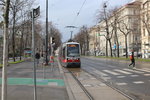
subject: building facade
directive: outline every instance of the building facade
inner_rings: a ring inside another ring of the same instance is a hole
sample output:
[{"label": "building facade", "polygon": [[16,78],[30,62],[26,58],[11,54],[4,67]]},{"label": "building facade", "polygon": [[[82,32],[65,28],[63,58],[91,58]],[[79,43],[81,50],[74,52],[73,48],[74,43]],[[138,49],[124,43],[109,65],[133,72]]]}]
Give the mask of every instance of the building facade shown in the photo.
[{"label": "building facade", "polygon": [[[126,50],[125,37],[126,34],[127,38],[127,50],[129,53],[132,49],[133,50],[137,52],[141,52],[141,34],[140,13],[140,9],[141,3],[138,1],[134,1],[134,2],[127,4],[120,8],[116,11],[107,19],[108,23],[108,27],[106,27],[106,20],[101,21],[97,26],[98,30],[92,29],[95,31],[91,31],[92,36],[95,36],[95,32],[96,33],[100,35],[96,35],[95,41],[96,41],[98,45],[96,45],[101,53],[99,54],[106,54],[106,38],[111,38],[111,42],[113,54],[115,57],[117,53],[116,48],[116,43],[120,44],[119,45],[119,49],[120,55],[124,55]],[[108,54],[110,57],[110,51],[109,42],[108,45]],[[107,36],[106,28],[109,28],[109,36]],[[118,39],[118,43],[117,41]]]},{"label": "building facade", "polygon": [[145,58],[150,58],[150,0],[138,0],[142,2],[141,7],[141,38],[142,44],[141,42],[142,50],[142,55],[143,53],[142,57]]}]

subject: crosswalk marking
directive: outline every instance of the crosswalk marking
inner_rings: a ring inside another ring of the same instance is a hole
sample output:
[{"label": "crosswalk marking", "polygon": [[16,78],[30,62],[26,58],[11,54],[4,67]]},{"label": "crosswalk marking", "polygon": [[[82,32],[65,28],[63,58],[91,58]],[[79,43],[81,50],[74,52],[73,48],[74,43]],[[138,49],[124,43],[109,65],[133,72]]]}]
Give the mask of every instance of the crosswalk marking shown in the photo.
[{"label": "crosswalk marking", "polygon": [[106,86],[106,84],[102,83],[100,84],[98,85],[100,86]]},{"label": "crosswalk marking", "polygon": [[135,81],[132,83],[139,84],[143,84],[145,82],[141,81]]},{"label": "crosswalk marking", "polygon": [[150,76],[150,74],[144,74],[144,76]]},{"label": "crosswalk marking", "polygon": [[150,70],[142,69],[136,69],[139,71],[149,72],[150,74]]},{"label": "crosswalk marking", "polygon": [[89,79],[96,80],[94,79],[97,79],[93,77]]},{"label": "crosswalk marking", "polygon": [[127,76],[125,76],[117,76],[117,78],[123,78]]},{"label": "crosswalk marking", "polygon": [[93,71],[93,72],[101,76],[108,76],[108,75],[104,73],[97,70]]},{"label": "crosswalk marking", "polygon": [[140,74],[144,73],[144,72],[133,70],[125,68],[123,70],[132,72]]},{"label": "crosswalk marking", "polygon": [[118,85],[122,85],[120,86],[124,85],[127,85],[127,83],[115,83]]},{"label": "crosswalk marking", "polygon": [[103,80],[107,81],[108,80],[112,78],[110,77],[103,77]]},{"label": "crosswalk marking", "polygon": [[142,69],[149,70],[150,72],[150,68],[144,68]]},{"label": "crosswalk marking", "polygon": [[109,70],[103,70],[103,71],[113,75],[121,75],[119,73],[113,72]]},{"label": "crosswalk marking", "polygon": [[115,68],[117,66],[107,65],[108,67]]},{"label": "crosswalk marking", "polygon": [[85,87],[91,87],[93,85],[87,84],[82,85]]},{"label": "crosswalk marking", "polygon": [[113,70],[124,74],[132,74],[132,73],[125,71],[117,69]]},{"label": "crosswalk marking", "polygon": [[138,77],[140,75],[131,75],[131,77]]}]

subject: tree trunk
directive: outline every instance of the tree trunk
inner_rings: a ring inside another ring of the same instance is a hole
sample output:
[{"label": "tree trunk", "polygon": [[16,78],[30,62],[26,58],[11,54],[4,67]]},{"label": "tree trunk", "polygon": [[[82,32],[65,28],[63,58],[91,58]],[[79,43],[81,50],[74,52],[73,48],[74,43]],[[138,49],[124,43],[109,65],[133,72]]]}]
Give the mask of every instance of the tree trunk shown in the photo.
[{"label": "tree trunk", "polygon": [[22,30],[20,43],[20,60],[22,60],[21,56],[22,56],[23,49],[23,45],[21,44],[23,44],[23,40],[24,28],[24,22],[22,25]]},{"label": "tree trunk", "polygon": [[125,35],[125,40],[126,52],[126,58],[128,58],[128,52],[127,39],[127,35]]},{"label": "tree trunk", "polygon": [[[117,34],[117,30],[115,26],[115,33],[116,43],[117,53],[117,57],[119,57],[119,43]],[[115,20],[115,22],[116,22],[116,21]],[[115,25],[116,27],[116,24]]]},{"label": "tree trunk", "polygon": [[112,53],[112,49],[111,40],[110,38],[108,41],[109,42],[110,50],[111,57],[113,57]]},{"label": "tree trunk", "polygon": [[4,20],[4,37],[3,52],[3,62],[2,77],[2,91],[1,94],[2,92],[1,96],[1,100],[7,100],[7,71],[8,57],[8,31],[9,17],[9,10],[10,0],[5,0],[5,5]]},{"label": "tree trunk", "polygon": [[119,52],[119,42],[117,40],[117,57],[120,57]]},{"label": "tree trunk", "polygon": [[89,38],[87,33],[87,55],[89,55]]},{"label": "tree trunk", "polygon": [[15,14],[15,9],[16,9],[14,5],[13,14],[13,30],[12,39],[12,43],[13,55],[13,60],[15,63],[15,22],[16,24],[15,20],[16,12]]},{"label": "tree trunk", "polygon": [[108,40],[106,38],[106,57],[108,57]]}]

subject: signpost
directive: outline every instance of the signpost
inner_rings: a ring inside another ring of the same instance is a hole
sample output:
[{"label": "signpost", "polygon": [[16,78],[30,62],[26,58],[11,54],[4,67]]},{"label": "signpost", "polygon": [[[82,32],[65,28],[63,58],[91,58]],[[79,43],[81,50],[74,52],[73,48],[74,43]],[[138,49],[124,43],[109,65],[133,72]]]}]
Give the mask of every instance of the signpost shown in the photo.
[{"label": "signpost", "polygon": [[34,66],[34,69],[33,67],[34,73],[33,77],[34,79],[34,100],[37,100],[37,96],[36,85],[36,72],[35,59],[35,40],[34,27],[34,19],[38,17],[40,13],[40,7],[37,8],[32,10],[32,17],[31,15],[32,21],[32,55],[34,64],[33,62]]}]

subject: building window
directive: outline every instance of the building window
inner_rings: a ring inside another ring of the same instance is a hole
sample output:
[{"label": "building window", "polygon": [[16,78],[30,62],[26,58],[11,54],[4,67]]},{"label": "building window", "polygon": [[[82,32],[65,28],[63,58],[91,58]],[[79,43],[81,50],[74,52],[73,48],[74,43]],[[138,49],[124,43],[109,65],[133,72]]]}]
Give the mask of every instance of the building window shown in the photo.
[{"label": "building window", "polygon": [[134,10],[134,14],[136,14],[136,10]]}]

